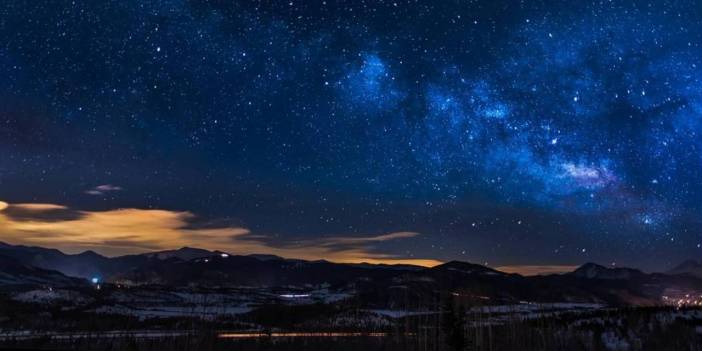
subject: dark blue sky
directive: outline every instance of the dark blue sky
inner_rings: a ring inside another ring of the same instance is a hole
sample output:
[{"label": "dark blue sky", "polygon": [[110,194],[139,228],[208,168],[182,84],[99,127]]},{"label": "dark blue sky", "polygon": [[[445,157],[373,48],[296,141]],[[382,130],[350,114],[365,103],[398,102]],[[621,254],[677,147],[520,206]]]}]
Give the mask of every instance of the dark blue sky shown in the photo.
[{"label": "dark blue sky", "polygon": [[659,270],[702,253],[701,201],[702,197],[702,8],[694,1],[523,1],[292,1],[270,2],[220,1],[8,1],[0,5],[0,199],[8,203],[52,203],[69,207],[74,211],[106,211],[120,208],[161,209],[192,212],[188,227],[232,226],[246,228],[252,237],[272,248],[298,247],[329,237],[364,238],[399,232],[419,233],[398,239],[366,242],[363,250],[385,257],[469,260],[492,265],[614,263]]}]

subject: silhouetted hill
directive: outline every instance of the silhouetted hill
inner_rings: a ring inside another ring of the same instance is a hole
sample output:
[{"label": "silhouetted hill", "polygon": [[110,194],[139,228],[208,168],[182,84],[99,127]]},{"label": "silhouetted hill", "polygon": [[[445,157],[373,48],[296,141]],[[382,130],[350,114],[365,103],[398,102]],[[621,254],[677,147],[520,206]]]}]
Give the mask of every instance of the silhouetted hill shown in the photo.
[{"label": "silhouetted hill", "polygon": [[630,268],[609,268],[593,263],[586,263],[569,274],[582,278],[593,279],[605,279],[609,280],[630,279],[640,277],[646,274],[638,270]]},{"label": "silhouetted hill", "polygon": [[13,286],[17,285],[26,286],[31,286],[35,285],[56,287],[67,286],[78,286],[87,285],[87,281],[76,278],[68,277],[61,273],[56,271],[43,269],[23,264],[13,258],[0,255],[0,286]]},{"label": "silhouetted hill", "polygon": [[75,255],[67,255],[58,250],[37,247],[18,245],[16,246],[5,244],[0,246],[0,254],[14,259],[24,264],[46,269],[51,269],[59,271],[67,275],[88,278],[96,275],[101,271],[100,267],[106,264],[108,259],[97,254],[88,252]]},{"label": "silhouetted hill", "polygon": [[[54,249],[0,244],[0,255],[24,267],[30,266],[56,270],[68,275],[88,278],[96,276],[107,282],[140,285],[159,285],[177,287],[294,287],[303,288],[324,284],[356,292],[358,299],[369,305],[388,306],[410,300],[428,306],[437,301],[438,296],[451,294],[474,304],[502,304],[522,301],[545,302],[581,302],[617,305],[653,305],[661,302],[662,296],[683,292],[702,293],[702,279],[688,274],[673,275],[657,273],[649,274],[630,268],[609,268],[592,263],[585,264],[571,273],[529,277],[506,273],[477,264],[453,261],[430,268],[405,265],[341,264],[322,260],[308,261],[265,255],[240,256],[194,248],[188,248],[109,258],[90,251],[75,255],[68,255]],[[679,269],[687,271],[697,266],[688,262]]]},{"label": "silhouetted hill", "polygon": [[358,279],[367,278],[389,277],[397,274],[397,268],[391,269],[373,266],[361,266],[333,263],[325,261],[310,261],[278,259],[267,259],[263,260],[248,256],[231,256],[214,255],[186,261],[182,260],[171,260],[163,262],[157,262],[151,261],[136,269],[113,276],[112,279],[141,284],[145,283],[184,286],[190,285],[209,286],[263,286],[312,285],[326,283],[334,285],[343,285]]},{"label": "silhouetted hill", "polygon": [[504,275],[508,274],[482,265],[459,261],[451,261],[446,263],[430,268],[430,270],[437,271],[450,271],[459,273],[472,275],[476,274],[487,275]]},{"label": "silhouetted hill", "polygon": [[702,278],[702,263],[694,260],[687,260],[667,272],[669,274],[686,274],[698,277],[698,278]]},{"label": "silhouetted hill", "polygon": [[4,244],[0,246],[0,254],[11,257],[24,264],[45,268],[55,269],[68,275],[86,278],[99,277],[106,281],[128,281],[137,284],[233,286],[247,285],[252,286],[269,286],[274,285],[331,283],[342,284],[363,277],[368,277],[396,275],[397,271],[422,269],[421,267],[402,265],[395,266],[362,264],[339,264],[326,261],[308,261],[293,259],[286,259],[270,255],[250,255],[246,256],[226,255],[219,251],[210,251],[202,249],[185,247],[180,249],[108,258],[92,252],[86,252],[74,255],[65,254],[55,249]]},{"label": "silhouetted hill", "polygon": [[153,258],[157,258],[162,260],[172,258],[177,258],[183,260],[190,260],[194,259],[207,257],[223,253],[222,252],[216,251],[211,251],[203,249],[187,247],[185,247],[175,250],[168,250],[149,253],[142,254],[142,256]]}]

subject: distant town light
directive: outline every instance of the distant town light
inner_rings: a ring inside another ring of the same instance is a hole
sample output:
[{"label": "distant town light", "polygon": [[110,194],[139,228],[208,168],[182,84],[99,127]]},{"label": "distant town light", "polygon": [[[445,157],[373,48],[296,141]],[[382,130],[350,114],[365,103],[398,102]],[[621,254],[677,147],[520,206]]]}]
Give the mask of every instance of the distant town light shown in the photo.
[{"label": "distant town light", "polygon": [[97,284],[99,282],[99,278],[95,277],[94,276],[91,280],[93,284]]},{"label": "distant town light", "polygon": [[221,256],[222,258],[226,258],[230,256],[229,255],[225,253],[222,253]]}]

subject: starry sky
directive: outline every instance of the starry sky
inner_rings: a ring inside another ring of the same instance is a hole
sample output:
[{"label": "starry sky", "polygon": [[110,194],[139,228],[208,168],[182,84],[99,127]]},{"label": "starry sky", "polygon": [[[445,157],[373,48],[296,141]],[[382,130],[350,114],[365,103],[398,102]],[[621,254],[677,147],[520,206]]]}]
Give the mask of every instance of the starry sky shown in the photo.
[{"label": "starry sky", "polygon": [[91,249],[111,256],[188,245],[240,253],[272,253],[290,257],[340,261],[432,264],[456,259],[514,270],[559,270],[589,261],[658,271],[702,254],[702,110],[702,8],[694,1],[331,1],[236,1],[214,0],[31,1],[7,0],[0,8],[0,241],[56,247],[71,253]]}]

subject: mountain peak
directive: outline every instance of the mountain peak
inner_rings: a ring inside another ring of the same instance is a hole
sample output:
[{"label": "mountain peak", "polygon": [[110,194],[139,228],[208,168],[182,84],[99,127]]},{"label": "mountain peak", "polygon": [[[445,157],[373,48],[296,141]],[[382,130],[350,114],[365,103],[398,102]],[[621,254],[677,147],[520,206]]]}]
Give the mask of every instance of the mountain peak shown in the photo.
[{"label": "mountain peak", "polygon": [[621,279],[629,279],[644,274],[641,271],[630,268],[610,268],[591,262],[589,262],[584,264],[569,274],[577,277],[591,279],[606,279],[610,280]]},{"label": "mountain peak", "polygon": [[667,273],[672,274],[687,274],[702,278],[702,262],[697,261],[692,259],[690,259],[683,262],[677,266],[667,272]]},{"label": "mountain peak", "polygon": [[702,266],[702,263],[693,259],[689,259],[685,261],[683,261],[680,265],[676,266],[682,268],[687,268],[698,267]]},{"label": "mountain peak", "polygon": [[101,255],[92,250],[88,250],[78,254],[76,255],[80,257],[101,258],[103,258],[105,257]]},{"label": "mountain peak", "polygon": [[608,268],[602,265],[592,262],[587,262],[585,263],[576,269],[576,271],[579,270],[585,270],[594,269],[603,270],[607,270]]},{"label": "mountain peak", "polygon": [[196,250],[203,250],[205,249],[201,249],[187,246],[184,246],[180,248],[173,251],[179,251]]},{"label": "mountain peak", "polygon": [[283,261],[286,260],[282,257],[276,255],[268,254],[248,254],[247,257],[255,258],[261,261]]},{"label": "mountain peak", "polygon": [[178,249],[172,250],[167,250],[147,253],[143,254],[145,256],[155,258],[162,260],[173,258],[176,258],[187,261],[194,259],[212,256],[217,253],[205,249],[195,248],[185,246]]},{"label": "mountain peak", "polygon": [[453,260],[445,263],[434,267],[429,269],[436,270],[444,270],[461,272],[467,274],[506,274],[504,273],[482,265],[466,262]]}]

